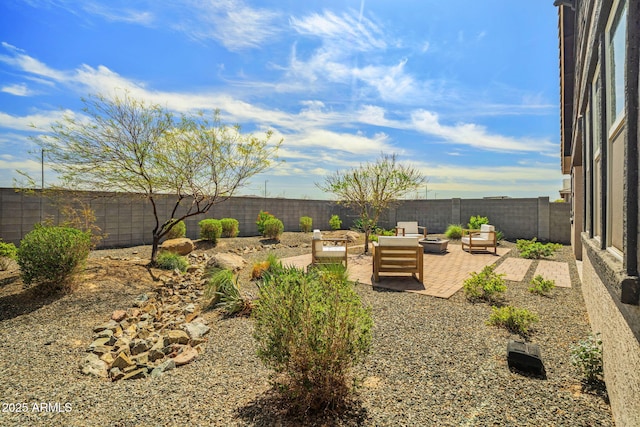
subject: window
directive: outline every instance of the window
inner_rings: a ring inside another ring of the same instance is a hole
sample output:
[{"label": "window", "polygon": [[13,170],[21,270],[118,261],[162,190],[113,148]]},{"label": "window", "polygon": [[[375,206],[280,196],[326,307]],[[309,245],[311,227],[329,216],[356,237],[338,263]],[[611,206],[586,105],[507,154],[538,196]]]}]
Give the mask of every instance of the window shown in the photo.
[{"label": "window", "polygon": [[600,120],[602,120],[600,113],[601,92],[600,87],[601,87],[599,75],[600,67],[596,67],[596,77],[592,86],[592,145],[592,182],[592,201],[593,237],[601,237],[602,198],[601,187],[602,170],[601,159],[601,127]]},{"label": "window", "polygon": [[611,133],[618,127],[620,121],[624,114],[625,100],[624,92],[625,80],[626,42],[626,29],[627,25],[626,12],[627,11],[626,0],[622,0],[612,9],[614,13],[609,23],[607,31],[607,79],[608,99],[607,103],[608,109],[608,118],[607,122]]},{"label": "window", "polygon": [[606,169],[607,185],[606,192],[607,196],[606,247],[614,254],[621,255],[623,251],[623,213],[624,199],[623,195],[624,181],[624,155],[626,135],[626,129],[624,124],[625,114],[625,68],[626,58],[627,0],[619,0],[614,3],[606,30],[606,38],[605,55],[607,62],[606,72],[607,108],[607,160]]}]

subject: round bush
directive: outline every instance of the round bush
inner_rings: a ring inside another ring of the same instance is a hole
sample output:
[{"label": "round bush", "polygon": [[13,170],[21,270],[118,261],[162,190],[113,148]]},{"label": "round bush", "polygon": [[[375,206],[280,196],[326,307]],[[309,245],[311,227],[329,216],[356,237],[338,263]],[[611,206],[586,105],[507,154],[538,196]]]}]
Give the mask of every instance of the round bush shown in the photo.
[{"label": "round bush", "polygon": [[17,249],[13,243],[8,243],[0,241],[0,270],[4,271],[8,269],[11,260],[16,259],[17,253]]},{"label": "round bush", "polygon": [[168,239],[172,239],[185,237],[186,235],[186,225],[184,221],[180,221],[174,225],[169,231],[166,237]]},{"label": "round bush", "polygon": [[163,251],[158,254],[156,261],[156,264],[159,268],[167,270],[174,270],[176,269],[180,271],[185,272],[188,266],[188,262],[185,257],[179,255],[175,253],[168,251]]},{"label": "round bush", "polygon": [[447,228],[445,232],[446,237],[449,239],[461,239],[463,230],[461,225],[454,224],[450,224]]},{"label": "round bush", "polygon": [[303,232],[310,232],[312,228],[312,218],[307,216],[302,216],[299,221],[300,229]]},{"label": "round bush", "polygon": [[332,230],[337,230],[341,229],[342,222],[339,217],[338,215],[332,215],[329,221],[329,224]]},{"label": "round bush", "polygon": [[53,226],[43,226],[39,225],[24,237],[17,251],[17,261],[21,269],[21,275],[23,282],[27,285],[38,283],[43,285],[52,291],[61,289],[70,290],[71,278],[81,269],[89,254],[91,246],[91,234],[74,228]]},{"label": "round bush", "polygon": [[222,218],[220,221],[222,228],[222,237],[236,237],[239,232],[239,223],[236,219],[232,218]]},{"label": "round bush", "polygon": [[270,239],[279,239],[279,237],[282,233],[284,229],[283,223],[278,219],[274,217],[274,218],[267,219],[264,223],[264,236]]},{"label": "round bush", "polygon": [[221,237],[223,228],[220,220],[214,219],[204,219],[199,222],[200,232],[200,238],[217,244],[217,240]]}]

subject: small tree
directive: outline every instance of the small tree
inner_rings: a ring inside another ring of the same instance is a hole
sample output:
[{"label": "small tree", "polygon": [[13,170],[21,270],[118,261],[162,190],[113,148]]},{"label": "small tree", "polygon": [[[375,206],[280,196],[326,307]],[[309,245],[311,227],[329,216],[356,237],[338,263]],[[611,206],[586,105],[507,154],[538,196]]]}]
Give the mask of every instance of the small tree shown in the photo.
[{"label": "small tree", "polygon": [[347,206],[358,210],[365,235],[365,253],[368,253],[368,246],[369,236],[374,228],[382,212],[387,209],[402,196],[419,188],[425,181],[425,177],[416,169],[410,166],[397,164],[397,154],[383,155],[374,163],[361,164],[358,168],[345,171],[337,171],[326,178],[324,184],[316,184],[321,190],[335,194],[338,198],[339,202]]},{"label": "small tree", "polygon": [[[64,188],[86,188],[102,191],[120,191],[140,194],[150,202],[155,219],[152,235],[152,247],[151,262],[155,262],[160,241],[177,224],[187,218],[208,212],[211,207],[228,199],[253,176],[269,167],[282,141],[271,143],[272,132],[267,132],[264,138],[242,134],[239,125],[231,127],[221,123],[218,110],[214,112],[210,120],[203,114],[177,116],[158,104],[151,105],[126,93],[122,96],[115,95],[112,99],[97,94],[83,100],[85,117],[67,115],[52,126],[49,134],[32,138],[42,147],[45,158],[59,176]],[[160,197],[174,197],[172,211],[168,218],[161,218],[157,208]]]}]

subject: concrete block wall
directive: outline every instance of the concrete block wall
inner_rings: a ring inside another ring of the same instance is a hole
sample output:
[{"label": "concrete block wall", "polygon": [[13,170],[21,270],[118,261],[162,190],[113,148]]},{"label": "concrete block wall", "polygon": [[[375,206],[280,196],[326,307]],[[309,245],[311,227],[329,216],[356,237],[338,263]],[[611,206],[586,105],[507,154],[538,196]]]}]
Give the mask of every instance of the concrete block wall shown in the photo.
[{"label": "concrete block wall", "polygon": [[[390,229],[399,221],[415,221],[427,227],[429,234],[443,234],[449,224],[461,224],[465,226],[472,215],[486,216],[508,239],[537,237],[542,240],[570,243],[569,205],[550,203],[547,197],[526,199],[457,199],[405,200],[392,207],[381,216],[378,226]],[[207,214],[186,218],[187,237],[194,239],[199,237],[199,221],[206,218],[234,218],[238,220],[241,237],[257,235],[256,219],[260,210],[265,210],[282,220],[286,231],[298,231],[300,216],[310,216],[313,221],[313,227],[328,230],[330,217],[335,214],[341,218],[344,230],[350,228],[358,217],[357,213],[333,201],[250,197],[235,197],[213,206]],[[97,226],[107,234],[100,246],[113,247],[149,244],[155,223],[151,203],[138,195],[120,194],[86,193],[82,199],[94,210]],[[17,244],[43,218],[50,218],[54,224],[60,222],[58,209],[48,199],[16,192],[10,188],[0,189],[0,239]],[[176,199],[168,195],[157,197],[156,206],[162,220],[170,218]],[[178,214],[187,210],[189,203],[178,209]]]}]

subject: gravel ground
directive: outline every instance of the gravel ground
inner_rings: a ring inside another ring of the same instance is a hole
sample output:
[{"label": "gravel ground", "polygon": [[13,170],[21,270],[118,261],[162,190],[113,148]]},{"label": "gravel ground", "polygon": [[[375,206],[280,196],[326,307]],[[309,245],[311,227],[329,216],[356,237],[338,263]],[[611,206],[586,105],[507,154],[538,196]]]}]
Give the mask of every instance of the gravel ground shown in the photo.
[{"label": "gravel ground", "polygon": [[[76,293],[43,299],[22,291],[13,271],[0,276],[0,426],[177,426],[188,425],[241,426],[300,425],[446,426],[613,426],[610,409],[603,393],[585,391],[570,361],[569,346],[588,335],[589,327],[575,262],[567,246],[552,258],[569,262],[573,288],[553,290],[550,297],[538,297],[526,291],[532,272],[521,282],[508,282],[507,303],[532,310],[541,318],[528,339],[540,345],[548,378],[542,379],[509,371],[506,360],[507,340],[517,338],[504,330],[484,324],[492,309],[486,304],[471,304],[461,291],[448,300],[414,294],[382,291],[360,284],[355,286],[365,304],[371,305],[375,322],[372,352],[357,373],[363,381],[351,412],[343,415],[309,419],[287,419],[269,393],[269,373],[255,356],[251,318],[221,318],[214,312],[205,313],[211,327],[205,352],[193,363],[171,371],[158,378],[113,382],[82,375],[77,367],[92,337],[91,327],[107,320],[113,310],[130,308],[135,297],[155,286],[143,264],[149,253],[148,246],[94,252],[89,263],[89,274]],[[271,248],[280,258],[309,252],[310,235],[286,232],[281,244]],[[268,243],[256,238],[237,238],[224,241],[209,252],[258,247]],[[241,277],[247,277],[252,262],[266,259],[266,250],[246,254],[249,263]],[[245,291],[255,293],[255,285],[242,280]]]}]

